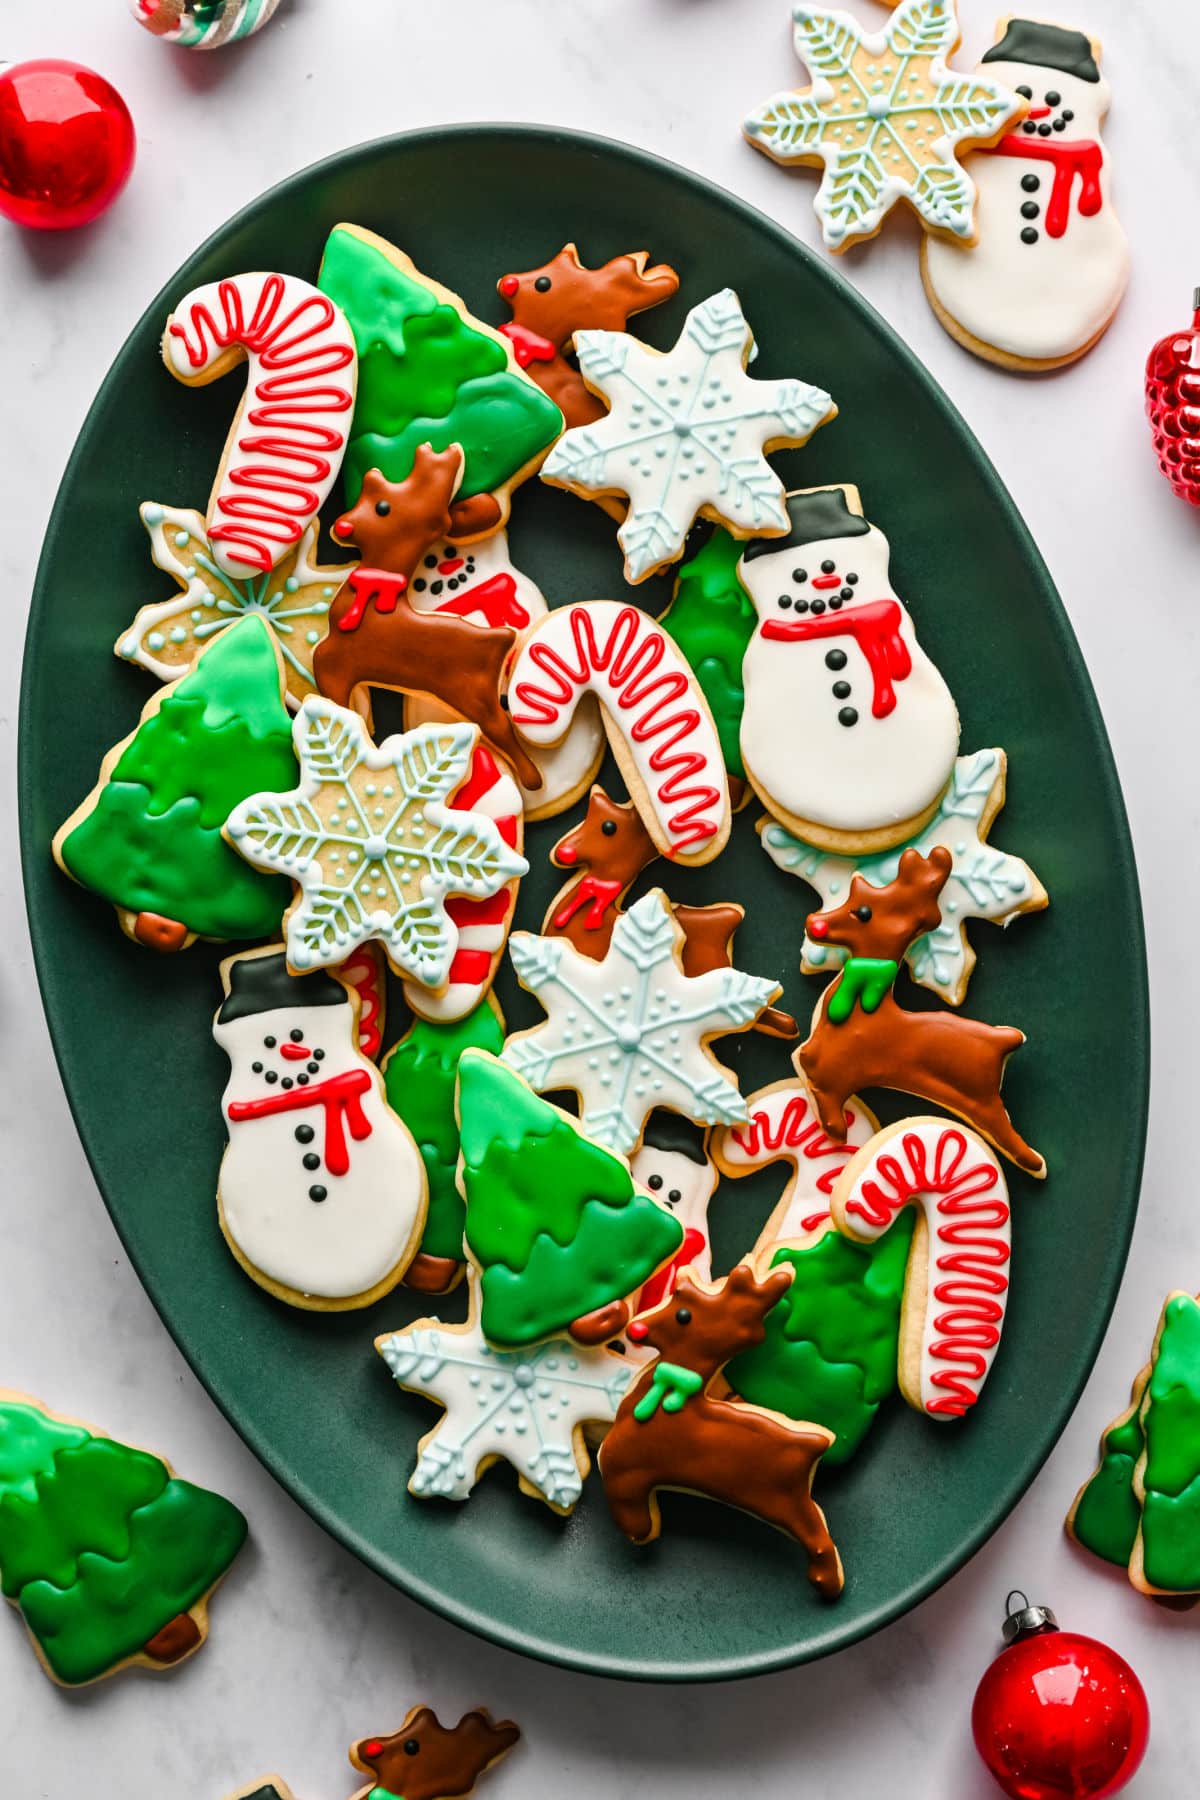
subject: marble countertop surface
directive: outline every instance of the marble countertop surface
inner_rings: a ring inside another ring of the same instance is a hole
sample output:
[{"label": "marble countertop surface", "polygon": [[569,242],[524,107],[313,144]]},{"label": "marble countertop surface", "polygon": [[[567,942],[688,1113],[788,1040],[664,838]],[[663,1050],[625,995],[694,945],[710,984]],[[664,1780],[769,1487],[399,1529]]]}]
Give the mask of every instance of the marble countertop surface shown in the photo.
[{"label": "marble countertop surface", "polygon": [[[45,1681],[15,1619],[0,1618],[0,1790],[7,1800],[213,1800],[270,1768],[287,1777],[299,1800],[340,1800],[353,1786],[344,1747],[363,1732],[393,1729],[410,1703],[427,1699],[446,1714],[481,1702],[520,1721],[527,1741],[483,1791],[522,1799],[687,1800],[753,1792],[768,1800],[890,1793],[897,1800],[985,1800],[994,1790],[970,1748],[973,1686],[996,1648],[1004,1592],[1015,1584],[1055,1606],[1063,1623],[1119,1646],[1143,1676],[1157,1725],[1134,1795],[1168,1794],[1200,1759],[1195,1677],[1197,1617],[1161,1610],[1076,1556],[1061,1535],[1063,1513],[1147,1349],[1164,1292],[1200,1286],[1200,1208],[1190,1122],[1194,1108],[1195,937],[1188,899],[1200,886],[1196,758],[1200,748],[1200,519],[1172,498],[1155,469],[1142,416],[1141,367],[1150,343],[1185,318],[1200,271],[1200,142],[1193,128],[1200,48],[1178,37],[1177,8],[1091,0],[1068,18],[1102,37],[1115,105],[1106,136],[1135,263],[1130,291],[1113,329],[1081,367],[1054,378],[1021,382],[974,361],[944,335],[924,301],[910,225],[898,220],[842,268],[931,369],[983,442],[1037,539],[1078,632],[1114,745],[1139,858],[1154,1002],[1154,1086],[1141,1216],[1115,1317],[1089,1386],[1054,1455],[1005,1526],[957,1577],[905,1620],[840,1656],[798,1671],[719,1688],[643,1688],[554,1671],[477,1641],[397,1594],[324,1534],[257,1463],[202,1390],[168,1337],[123,1254],[77,1142],[42,1020],[27,941],[17,857],[14,777],[3,783],[0,906],[11,948],[0,963],[0,1133],[6,1164],[0,1268],[0,1384],[36,1392],[124,1437],[161,1447],[185,1473],[235,1498],[252,1520],[253,1543],[215,1604],[210,1646],[172,1679],[132,1676],[66,1696]],[[288,0],[260,38],[208,58],[170,51],[133,26],[122,0],[7,0],[0,56],[70,55],[105,72],[128,98],[140,133],[140,163],[126,196],[95,229],[54,239],[0,229],[0,580],[15,647],[0,673],[0,757],[15,771],[20,625],[54,491],[92,394],[144,303],[208,233],[269,184],[352,142],[412,126],[502,118],[577,126],[636,143],[714,179],[816,243],[812,177],[780,173],[739,139],[745,107],[795,77],[784,0],[444,0],[437,4]],[[991,39],[993,8],[962,0],[966,68]],[[863,16],[884,17],[870,0],[846,0]]]}]

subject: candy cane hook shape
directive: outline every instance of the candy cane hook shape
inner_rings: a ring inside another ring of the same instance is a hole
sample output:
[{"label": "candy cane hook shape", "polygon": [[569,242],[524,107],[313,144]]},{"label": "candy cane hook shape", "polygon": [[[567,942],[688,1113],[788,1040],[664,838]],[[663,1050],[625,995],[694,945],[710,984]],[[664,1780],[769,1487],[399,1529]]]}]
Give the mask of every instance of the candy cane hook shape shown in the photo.
[{"label": "candy cane hook shape", "polygon": [[1003,1172],[992,1148],[966,1126],[931,1117],[905,1119],[881,1131],[853,1157],[834,1185],[831,1208],[836,1227],[860,1242],[880,1238],[906,1204],[918,1207],[919,1220],[910,1251],[902,1311],[898,1366],[899,1386],[909,1405],[937,1420],[962,1416],[976,1403],[999,1344],[1008,1299],[1011,1240],[1009,1197]]},{"label": "candy cane hook shape", "polygon": [[717,1128],[712,1135],[711,1156],[722,1174],[737,1180],[773,1163],[784,1163],[790,1171],[782,1196],[759,1234],[754,1253],[771,1251],[778,1243],[812,1242],[829,1228],[830,1196],[837,1179],[855,1154],[879,1132],[878,1120],[857,1097],[847,1103],[847,1142],[835,1143],[822,1130],[806,1080],[799,1076],[773,1083],[747,1097],[748,1123]]},{"label": "candy cane hook shape", "polygon": [[245,357],[249,365],[247,386],[225,445],[208,508],[209,537],[215,559],[227,574],[244,578],[247,570],[270,571],[299,539],[328,496],[343,460],[357,384],[357,352],[350,326],[338,307],[311,284],[295,276],[261,272],[241,275],[195,288],[180,302],[166,324],[161,351],[169,371],[188,386],[208,385]]}]

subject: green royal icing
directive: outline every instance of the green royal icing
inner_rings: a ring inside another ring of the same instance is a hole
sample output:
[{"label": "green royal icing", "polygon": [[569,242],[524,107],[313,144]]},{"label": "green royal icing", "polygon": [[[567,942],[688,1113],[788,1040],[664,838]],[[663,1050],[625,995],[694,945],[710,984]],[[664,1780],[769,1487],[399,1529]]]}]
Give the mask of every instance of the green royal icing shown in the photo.
[{"label": "green royal icing", "polygon": [[1105,1433],[1102,1442],[1100,1466],[1079,1495],[1070,1528],[1077,1541],[1094,1554],[1122,1568],[1128,1566],[1141,1520],[1141,1510],[1133,1486],[1133,1473],[1145,1444],[1139,1416],[1141,1395]]},{"label": "green royal icing", "polygon": [[756,611],[737,578],[736,568],[746,545],[718,526],[696,553],[680,565],[674,597],[659,621],[687,658],[713,714],[727,772],[745,780],[745,770],[740,751],[740,732],[744,703],[742,660],[757,623]]},{"label": "green royal icing", "polygon": [[212,640],[189,673],[170,688],[155,714],[144,720],[125,748],[93,806],[62,842],[61,857],[69,872],[84,885],[130,913],[153,912],[178,921],[197,934],[222,940],[263,937],[277,930],[292,888],[284,877],[263,877],[225,843],[220,831],[233,808],[253,793],[290,790],[297,780],[290,719],[281,696],[279,671],[269,629],[262,620],[250,616]]},{"label": "green royal icing", "polygon": [[391,482],[400,482],[411,472],[416,448],[429,441],[437,451],[459,443],[466,457],[459,499],[499,488],[559,436],[564,422],[558,407],[528,379],[511,371],[504,346],[466,322],[456,309],[439,301],[432,288],[351,231],[338,227],[327,240],[318,286],[346,313],[359,353],[356,408],[343,467],[347,505],[356,503],[366,471],[377,466]]},{"label": "green royal icing", "polygon": [[682,1410],[688,1400],[703,1387],[703,1378],[699,1373],[670,1362],[660,1360],[654,1364],[652,1384],[634,1408],[634,1419],[644,1422],[654,1416],[661,1404],[663,1412],[676,1413]]},{"label": "green royal icing", "polygon": [[24,1403],[0,1402],[0,1590],[18,1605],[54,1674],[67,1684],[91,1681],[143,1647],[160,1629],[203,1597],[233,1560],[246,1535],[246,1522],[236,1508],[219,1496],[168,1475],[165,1465],[153,1455],[54,1421]]},{"label": "green royal icing", "polygon": [[486,999],[462,1020],[446,1023],[416,1019],[410,1031],[385,1058],[383,1069],[388,1102],[412,1133],[425,1165],[429,1194],[427,1219],[420,1248],[423,1255],[462,1259],[465,1207],[455,1181],[459,1144],[455,1099],[459,1058],[467,1048],[479,1048],[498,1056],[504,1042],[504,1027]]},{"label": "green royal icing", "polygon": [[1142,1551],[1144,1572],[1151,1585],[1175,1592],[1200,1591],[1200,1305],[1189,1296],[1180,1295],[1168,1302],[1142,1412],[1146,1451],[1143,1475]]},{"label": "green royal icing", "polygon": [[845,1023],[850,1017],[857,1003],[865,1013],[875,1012],[888,992],[898,975],[898,964],[894,959],[851,957],[843,964],[839,979],[831,990],[826,1010],[827,1019],[834,1024]]},{"label": "green royal icing", "polygon": [[772,1259],[772,1267],[790,1265],[794,1271],[792,1285],[765,1319],[765,1341],[730,1361],[724,1372],[731,1388],[744,1399],[791,1417],[824,1425],[835,1433],[835,1441],[824,1457],[826,1465],[848,1461],[866,1435],[882,1401],[895,1390],[903,1289],[915,1217],[912,1209],[905,1209],[882,1239],[861,1245],[830,1229],[810,1247],[782,1247]]},{"label": "green royal icing", "polygon": [[566,1328],[573,1320],[631,1294],[682,1245],[683,1231],[678,1221],[636,1189],[624,1160],[580,1135],[556,1108],[532,1093],[521,1080],[492,1058],[473,1052],[464,1056],[459,1069],[462,1175],[466,1198],[466,1244],[480,1269],[481,1325],[490,1341],[505,1348],[532,1342]]}]

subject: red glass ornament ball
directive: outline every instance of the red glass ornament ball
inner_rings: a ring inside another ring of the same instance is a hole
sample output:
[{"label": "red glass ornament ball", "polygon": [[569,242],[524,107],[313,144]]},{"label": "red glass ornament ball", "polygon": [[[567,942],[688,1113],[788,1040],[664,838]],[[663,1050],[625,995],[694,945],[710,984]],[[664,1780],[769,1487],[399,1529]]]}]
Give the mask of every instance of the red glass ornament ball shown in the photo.
[{"label": "red glass ornament ball", "polygon": [[1024,1637],[1002,1652],[985,1672],[976,1694],[971,1720],[975,1741],[982,1759],[1003,1790],[1013,1800],[1101,1800],[1121,1791],[1142,1762],[1149,1736],[1149,1710],[1143,1687],[1129,1664],[1111,1648],[1094,1639],[1060,1630]]},{"label": "red glass ornament ball", "polygon": [[1191,326],[1161,338],[1149,353],[1145,376],[1145,401],[1156,454],[1163,473],[1176,493],[1194,506],[1200,506],[1200,288],[1194,296],[1195,310]]},{"label": "red glass ornament ball", "polygon": [[66,60],[40,59],[14,65],[0,73],[0,213],[21,225],[44,229],[63,229],[91,222],[112,202],[128,180],[134,162],[136,141],[132,120],[123,98],[104,77],[84,66]]}]

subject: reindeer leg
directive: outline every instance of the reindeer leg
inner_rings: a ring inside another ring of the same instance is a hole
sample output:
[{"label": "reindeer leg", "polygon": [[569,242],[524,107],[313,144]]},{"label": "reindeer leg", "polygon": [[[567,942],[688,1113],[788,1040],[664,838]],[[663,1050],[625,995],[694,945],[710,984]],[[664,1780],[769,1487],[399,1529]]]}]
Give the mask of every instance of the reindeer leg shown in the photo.
[{"label": "reindeer leg", "polygon": [[845,1143],[848,1127],[845,1111],[845,1098],[817,1085],[808,1077],[815,1110],[823,1130],[834,1142]]},{"label": "reindeer leg", "polygon": [[[969,1116],[963,1107],[963,1115],[1005,1155],[1019,1167],[1038,1178],[1045,1175],[1045,1160],[1017,1131],[998,1092],[988,1100],[986,1106],[975,1108]],[[961,1097],[957,1105],[962,1106]]]},{"label": "reindeer leg", "polygon": [[659,1537],[661,1521],[656,1507],[651,1504],[652,1480],[644,1472],[631,1468],[614,1470],[601,1461],[601,1470],[611,1515],[616,1526],[626,1537],[639,1544],[650,1542]]}]

